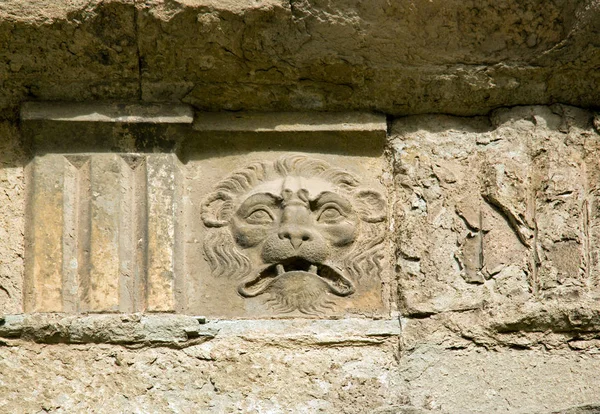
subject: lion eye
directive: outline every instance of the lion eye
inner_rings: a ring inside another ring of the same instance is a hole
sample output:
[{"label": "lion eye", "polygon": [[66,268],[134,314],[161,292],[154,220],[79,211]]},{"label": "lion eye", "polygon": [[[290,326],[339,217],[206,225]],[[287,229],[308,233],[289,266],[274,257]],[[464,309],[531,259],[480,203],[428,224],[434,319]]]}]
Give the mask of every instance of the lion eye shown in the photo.
[{"label": "lion eye", "polygon": [[263,209],[256,209],[246,217],[246,221],[251,224],[269,224],[273,222],[273,218],[267,210]]},{"label": "lion eye", "polygon": [[318,221],[325,222],[336,222],[340,220],[343,216],[339,210],[340,209],[338,209],[334,207],[328,207],[323,210],[320,214],[318,218]]}]

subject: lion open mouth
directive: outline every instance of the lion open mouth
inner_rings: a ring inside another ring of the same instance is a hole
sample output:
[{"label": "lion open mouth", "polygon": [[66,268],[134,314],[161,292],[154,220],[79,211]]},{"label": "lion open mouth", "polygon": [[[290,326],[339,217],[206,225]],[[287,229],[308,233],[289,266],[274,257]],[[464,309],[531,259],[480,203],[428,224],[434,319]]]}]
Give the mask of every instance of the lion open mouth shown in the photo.
[{"label": "lion open mouth", "polygon": [[342,272],[329,265],[321,263],[313,263],[303,258],[293,257],[285,260],[279,263],[272,264],[263,269],[257,276],[249,281],[242,283],[238,288],[238,292],[245,297],[254,297],[266,292],[273,288],[277,288],[282,284],[288,285],[291,291],[307,284],[323,284],[326,290],[338,296],[347,296],[354,293],[354,285]]}]

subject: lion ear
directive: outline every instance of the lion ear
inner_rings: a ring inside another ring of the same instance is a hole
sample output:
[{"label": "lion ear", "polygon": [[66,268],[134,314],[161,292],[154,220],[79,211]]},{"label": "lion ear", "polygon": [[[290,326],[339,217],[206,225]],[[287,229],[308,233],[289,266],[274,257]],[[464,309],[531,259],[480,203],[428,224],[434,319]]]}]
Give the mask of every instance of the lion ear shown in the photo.
[{"label": "lion ear", "polygon": [[232,198],[229,194],[222,192],[214,192],[216,193],[209,194],[203,202],[201,208],[201,219],[207,227],[222,227],[228,224],[230,218],[233,211],[233,203]]},{"label": "lion ear", "polygon": [[358,190],[355,194],[356,209],[361,219],[366,222],[373,223],[384,221],[387,215],[387,203],[385,197],[379,192],[372,190]]}]

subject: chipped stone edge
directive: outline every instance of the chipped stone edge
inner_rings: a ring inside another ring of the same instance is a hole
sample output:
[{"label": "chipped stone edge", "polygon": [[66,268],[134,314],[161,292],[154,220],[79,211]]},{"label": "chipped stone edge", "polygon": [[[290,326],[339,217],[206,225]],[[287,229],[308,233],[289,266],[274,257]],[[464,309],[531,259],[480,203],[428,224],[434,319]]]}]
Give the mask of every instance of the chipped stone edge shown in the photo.
[{"label": "chipped stone edge", "polygon": [[203,317],[169,314],[97,314],[77,315],[42,313],[35,314],[17,314],[0,316],[0,344],[9,345],[10,341],[27,341],[48,344],[87,344],[91,343],[136,346],[164,346],[182,348],[217,338],[227,338],[236,337],[255,342],[272,343],[275,339],[279,342],[301,343],[307,345],[375,345],[383,343],[388,339],[400,337],[401,331],[399,319],[385,319],[377,320],[363,319],[315,320],[304,319],[274,320],[218,320],[208,321]]},{"label": "chipped stone edge", "polygon": [[21,108],[21,120],[26,121],[90,122],[113,123],[189,124],[193,124],[194,112],[191,106],[183,104],[146,104],[90,103],[46,102],[25,102]]}]

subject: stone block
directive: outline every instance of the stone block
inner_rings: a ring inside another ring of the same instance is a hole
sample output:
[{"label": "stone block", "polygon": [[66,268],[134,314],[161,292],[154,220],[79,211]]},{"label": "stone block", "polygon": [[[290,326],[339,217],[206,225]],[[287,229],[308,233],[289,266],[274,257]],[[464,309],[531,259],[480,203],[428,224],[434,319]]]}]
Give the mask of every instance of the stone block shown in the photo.
[{"label": "stone block", "polygon": [[597,163],[596,140],[589,112],[563,106],[527,107],[497,110],[489,119],[475,118],[464,119],[441,116],[433,116],[398,119],[392,129],[394,155],[395,187],[398,191],[397,216],[401,302],[408,314],[432,314],[451,310],[483,309],[493,304],[514,304],[557,299],[563,301],[590,300],[597,296],[597,254],[594,246],[595,218]]},{"label": "stone block", "polygon": [[[191,110],[184,106],[82,104],[47,104],[33,103],[24,106],[21,114],[26,139],[35,157],[28,168],[28,212],[25,293],[26,311],[95,312],[174,311],[174,252],[176,205],[176,190],[177,157],[167,150],[176,144],[176,130],[193,119]],[[147,154],[143,151],[163,150],[164,154]]]},{"label": "stone block", "polygon": [[[119,105],[29,104],[22,109],[22,121],[34,155],[30,182],[29,245],[26,255],[28,270],[27,310],[74,312],[179,312],[229,318],[384,316],[390,313],[393,287],[389,263],[390,246],[386,230],[388,203],[383,153],[387,124],[383,116],[358,113],[322,114],[203,114],[191,125],[192,118],[183,106],[162,110],[156,105]],[[56,146],[62,136],[73,137]]]}]

